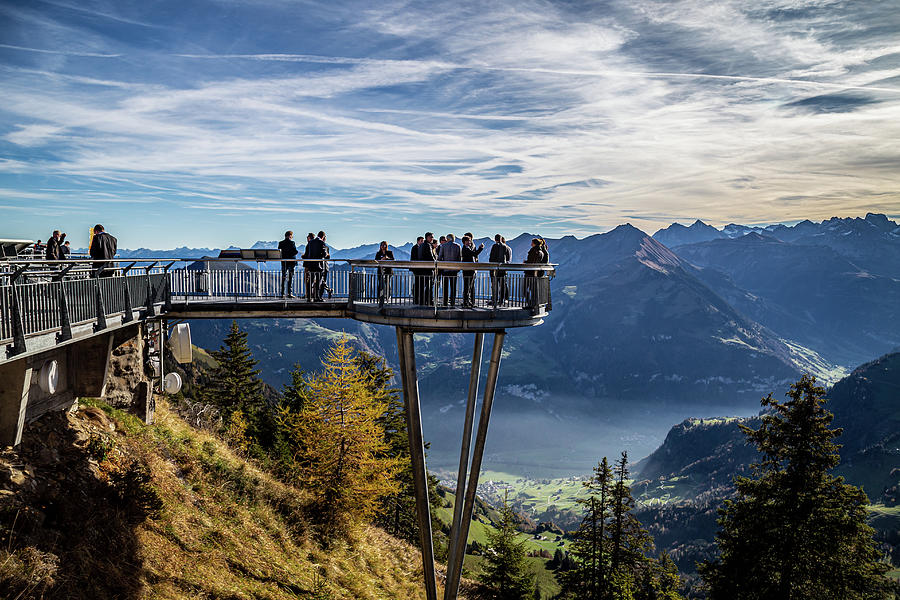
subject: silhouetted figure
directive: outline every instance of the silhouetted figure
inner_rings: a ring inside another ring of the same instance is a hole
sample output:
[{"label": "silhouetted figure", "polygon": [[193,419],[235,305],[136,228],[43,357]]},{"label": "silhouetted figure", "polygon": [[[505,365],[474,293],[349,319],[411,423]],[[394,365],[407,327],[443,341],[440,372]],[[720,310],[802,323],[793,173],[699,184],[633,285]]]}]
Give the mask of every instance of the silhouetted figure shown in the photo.
[{"label": "silhouetted figure", "polygon": [[[457,293],[457,285],[459,270],[441,270],[441,276],[443,292],[442,295],[444,305],[454,306]],[[461,262],[461,247],[456,243],[454,234],[450,233],[446,235],[445,240],[439,247],[438,252],[438,260],[444,262]]]},{"label": "silhouetted figure", "polygon": [[[504,304],[509,298],[509,292],[508,283],[506,277],[506,270],[497,270],[491,272],[492,287],[492,299],[495,304]],[[512,250],[505,242],[504,238],[497,233],[494,238],[495,242],[491,248],[489,256],[489,262],[493,263],[506,264],[512,262]]]},{"label": "silhouetted figure", "polygon": [[[421,279],[422,269],[410,269],[413,276],[412,289],[413,304],[421,304]],[[419,261],[420,248],[424,242],[424,236],[418,236],[410,252],[410,262]]]},{"label": "silhouetted figure", "polygon": [[[296,261],[283,260],[281,264],[282,278],[280,296],[284,297],[286,293],[289,298],[293,298],[293,283],[294,271],[296,267]],[[289,230],[285,232],[285,238],[278,244],[278,248],[281,252],[282,259],[293,259],[297,256],[298,250],[293,239],[293,232]]]},{"label": "silhouetted figure", "polygon": [[301,259],[303,259],[304,277],[304,287],[306,300],[311,301],[314,296],[311,287],[311,274],[309,258],[310,243],[316,236],[311,232],[307,234],[306,243],[303,254],[301,255]]},{"label": "silhouetted figure", "polygon": [[[378,271],[378,295],[379,303],[382,305],[391,298],[391,288],[392,268],[379,266]],[[375,261],[393,261],[394,257],[393,252],[389,249],[386,241],[382,241],[375,255]]]},{"label": "silhouetted figure", "polygon": [[[475,304],[475,293],[474,284],[475,270],[465,270],[463,273],[463,307],[473,308]],[[471,234],[466,234],[463,238],[463,245],[461,251],[461,258],[462,262],[478,263],[478,256],[484,248],[483,242],[476,250]]]},{"label": "silhouetted figure", "polygon": [[[117,251],[117,239],[113,236],[105,231],[103,225],[97,224],[94,228],[94,234],[89,251],[91,259],[95,260],[102,261],[114,258]],[[109,262],[94,263],[92,275],[95,277],[108,277],[113,275],[114,271],[108,267],[112,264]]]},{"label": "silhouetted figure", "polygon": [[308,242],[304,255],[307,260],[303,263],[307,266],[309,274],[309,286],[307,290],[307,299],[313,301],[318,302],[322,301],[323,279],[324,266],[328,253],[327,247],[324,240],[325,236],[324,232],[320,231],[317,237],[315,237]]},{"label": "silhouetted figure", "polygon": [[68,259],[71,253],[70,242],[66,240],[60,248],[62,255],[62,259]]},{"label": "silhouetted figure", "polygon": [[[542,271],[528,270],[525,273],[525,287],[526,305],[534,307],[537,303],[536,293],[537,287],[537,278],[543,274]],[[527,264],[543,264],[545,261],[545,254],[542,248],[542,240],[538,238],[533,238],[525,262]]]},{"label": "silhouetted figure", "polygon": [[[415,304],[426,305],[433,305],[433,269],[429,268],[416,270],[416,279],[418,283],[418,288],[419,294]],[[437,258],[434,248],[434,241],[433,233],[427,232],[424,237],[423,241],[417,246],[418,250],[416,254],[418,262],[434,262]]]},{"label": "silhouetted figure", "polygon": [[64,242],[66,234],[61,234],[59,230],[54,230],[51,237],[49,238],[46,246],[45,257],[46,260],[61,260],[63,257],[63,253],[61,249],[62,243]]},{"label": "silhouetted figure", "polygon": [[321,275],[319,296],[320,300],[326,291],[330,300],[332,296],[332,288],[328,286],[328,276],[330,269],[330,250],[326,243],[327,239],[326,235],[323,231],[319,231],[318,238],[322,241],[324,248],[324,259],[322,263],[322,273]]}]

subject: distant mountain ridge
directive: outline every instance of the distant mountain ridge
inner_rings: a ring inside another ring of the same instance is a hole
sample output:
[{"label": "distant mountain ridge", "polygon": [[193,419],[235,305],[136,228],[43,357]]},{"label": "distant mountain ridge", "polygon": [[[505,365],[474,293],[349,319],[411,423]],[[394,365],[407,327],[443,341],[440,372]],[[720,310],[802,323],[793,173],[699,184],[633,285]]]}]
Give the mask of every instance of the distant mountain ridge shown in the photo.
[{"label": "distant mountain ridge", "polygon": [[[826,408],[835,415],[832,426],[844,430],[837,441],[841,446],[841,462],[837,471],[855,485],[862,485],[873,502],[886,501],[891,504],[900,502],[896,487],[900,482],[900,448],[900,406],[897,402],[900,385],[900,352],[895,352],[862,365],[828,390]],[[759,458],[755,448],[748,446],[739,424],[757,428],[760,423],[758,417],[742,418],[715,417],[706,419],[688,419],[672,428],[661,446],[634,468],[637,479],[663,482],[675,478],[682,481],[681,485],[689,487],[691,496],[701,495],[723,485],[729,485],[733,475],[746,472],[746,466]]]},{"label": "distant mountain ridge", "polygon": [[[560,265],[552,282],[553,310],[542,326],[508,332],[495,409],[509,420],[525,415],[546,430],[551,422],[559,433],[549,434],[545,447],[524,447],[520,433],[495,433],[496,455],[536,465],[558,465],[572,453],[553,444],[554,437],[590,422],[608,432],[609,440],[592,444],[591,453],[604,443],[643,456],[657,446],[672,423],[690,415],[714,412],[748,415],[756,411],[759,397],[769,392],[780,394],[805,371],[828,383],[839,380],[852,367],[900,346],[900,278],[883,273],[891,269],[884,259],[897,244],[891,220],[868,214],[867,219],[825,221],[829,235],[857,229],[863,233],[843,235],[849,246],[801,243],[779,239],[771,232],[752,231],[734,238],[728,235],[672,248],[629,224],[580,239],[575,237],[547,238],[551,261]],[[277,388],[287,381],[295,363],[314,371],[326,346],[343,333],[351,337],[357,347],[385,357],[390,365],[397,365],[394,329],[351,321],[279,319],[241,321],[266,381]],[[471,335],[417,335],[424,418],[437,459],[440,448],[457,444],[471,352]],[[217,349],[225,333],[225,322],[194,321],[192,327],[197,345]],[[524,260],[534,233],[523,233],[509,240],[515,262]],[[374,255],[374,243],[332,251],[332,257],[368,258]],[[824,224],[802,222],[788,228],[799,241],[821,232]],[[644,405],[653,415],[615,425],[617,417]],[[409,244],[395,248],[397,259],[407,259]],[[582,470],[585,463],[568,462],[566,468]],[[709,226],[702,225],[693,228],[709,236]]]}]

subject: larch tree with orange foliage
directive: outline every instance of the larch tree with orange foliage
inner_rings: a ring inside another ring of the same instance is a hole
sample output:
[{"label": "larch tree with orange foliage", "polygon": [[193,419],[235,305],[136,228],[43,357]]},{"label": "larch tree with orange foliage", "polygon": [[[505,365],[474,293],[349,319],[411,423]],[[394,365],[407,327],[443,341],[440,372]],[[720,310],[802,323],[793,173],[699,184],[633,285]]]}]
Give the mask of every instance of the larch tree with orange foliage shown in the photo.
[{"label": "larch tree with orange foliage", "polygon": [[328,538],[345,533],[360,523],[372,521],[383,497],[397,492],[398,461],[388,455],[388,446],[380,419],[387,409],[384,397],[374,394],[368,378],[372,375],[361,369],[347,338],[341,338],[330,347],[322,361],[323,371],[308,377],[307,397],[299,411],[283,406],[279,416],[280,424],[286,435],[293,456],[292,475],[298,485],[311,493],[314,499],[312,514],[324,537]]}]

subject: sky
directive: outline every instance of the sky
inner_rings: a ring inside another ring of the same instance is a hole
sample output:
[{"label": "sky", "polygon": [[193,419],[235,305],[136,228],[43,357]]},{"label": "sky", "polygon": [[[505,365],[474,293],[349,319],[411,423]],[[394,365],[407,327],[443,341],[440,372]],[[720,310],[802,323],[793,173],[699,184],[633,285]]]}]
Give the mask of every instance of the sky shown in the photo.
[{"label": "sky", "polygon": [[57,227],[77,246],[86,244],[89,227],[100,221],[127,248],[220,247],[279,239],[286,228],[301,232],[325,229],[336,248],[384,239],[400,245],[426,230],[515,235],[523,231],[555,237],[603,232],[627,221],[649,233],[674,222],[758,224],[883,213],[900,218],[900,12],[896,1],[694,0],[367,2],[280,0],[57,0],[0,2],[0,238],[44,239]]}]

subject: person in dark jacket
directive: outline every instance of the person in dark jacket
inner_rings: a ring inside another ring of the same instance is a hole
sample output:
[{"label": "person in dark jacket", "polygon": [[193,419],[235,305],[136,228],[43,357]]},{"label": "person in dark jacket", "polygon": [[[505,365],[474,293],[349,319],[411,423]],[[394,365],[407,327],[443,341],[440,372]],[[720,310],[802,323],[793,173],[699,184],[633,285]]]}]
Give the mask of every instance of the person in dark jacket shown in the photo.
[{"label": "person in dark jacket", "polygon": [[[413,274],[412,289],[413,304],[421,304],[421,277],[420,279],[421,269],[410,269],[412,276]],[[414,262],[419,260],[420,247],[424,242],[424,236],[418,236],[410,252],[410,261]]]},{"label": "person in dark jacket", "polygon": [[[508,283],[506,279],[506,271],[499,269],[495,271],[491,271],[492,289],[492,298],[495,304],[502,304],[508,300],[509,296],[509,292]],[[489,262],[493,263],[506,264],[512,262],[512,250],[505,242],[504,238],[500,234],[496,234],[494,238],[495,242],[491,248],[489,256]]]},{"label": "person in dark jacket", "polygon": [[305,263],[309,276],[309,283],[307,289],[307,300],[315,301],[317,302],[322,301],[322,274],[324,270],[324,261],[327,256],[327,247],[324,241],[325,234],[321,230],[318,236],[309,240],[304,255]]},{"label": "person in dark jacket", "polygon": [[65,234],[61,234],[59,230],[54,230],[51,237],[49,238],[46,246],[45,257],[46,260],[61,260],[63,257],[63,253],[61,247],[65,239]]},{"label": "person in dark jacket", "polygon": [[328,286],[328,276],[330,268],[330,263],[327,261],[331,259],[329,247],[327,245],[327,238],[324,231],[320,231],[318,235],[324,246],[324,259],[322,263],[322,273],[320,281],[320,287],[319,298],[321,299],[323,293],[327,292],[329,300],[332,296],[332,288]]},{"label": "person in dark jacket", "polygon": [[[114,258],[117,251],[117,239],[113,236],[105,231],[103,225],[97,224],[94,228],[94,235],[90,246],[89,253],[92,260],[103,261]],[[114,271],[108,267],[112,264],[109,262],[94,263],[93,276],[106,277],[114,275]]]},{"label": "person in dark jacket", "polygon": [[315,239],[315,235],[311,232],[309,232],[306,239],[306,243],[303,254],[301,255],[301,259],[303,259],[305,296],[308,302],[313,298],[311,286],[311,274],[310,267],[311,263],[307,261],[309,257],[310,242]]},{"label": "person in dark jacket", "polygon": [[[536,302],[536,288],[537,284],[536,279],[543,273],[540,271],[525,271],[525,288],[526,304],[529,306],[535,306]],[[545,256],[542,247],[542,240],[538,238],[533,238],[525,262],[527,264],[541,264],[545,262]]]},{"label": "person in dark jacket", "polygon": [[[442,296],[444,305],[455,306],[457,292],[458,270],[443,270],[440,272],[442,283]],[[439,245],[438,252],[438,260],[442,262],[461,262],[461,247],[456,243],[454,234],[450,233],[442,237],[445,241]]]},{"label": "person in dark jacket", "polygon": [[70,242],[66,240],[60,248],[62,256],[62,259],[69,259],[71,253]]},{"label": "person in dark jacket", "polygon": [[281,252],[281,256],[283,260],[281,264],[282,279],[280,296],[285,298],[285,287],[289,298],[293,298],[293,281],[294,271],[296,267],[296,261],[286,260],[296,258],[298,251],[295,243],[293,240],[293,232],[289,230],[285,232],[285,236],[283,240],[279,242],[278,248]]},{"label": "person in dark jacket", "polygon": [[[378,273],[378,288],[377,292],[380,305],[391,298],[391,288],[392,268],[379,266]],[[374,260],[379,261],[393,261],[394,257],[393,252],[389,249],[386,241],[382,241],[376,254]]]},{"label": "person in dark jacket", "polygon": [[[432,268],[421,269],[420,284],[421,300],[420,304],[429,306],[434,304],[434,273]],[[419,246],[418,259],[420,261],[436,262],[437,258],[437,253],[435,249],[436,243],[432,232],[426,232],[423,243]]]},{"label": "person in dark jacket", "polygon": [[[465,270],[463,273],[463,306],[469,308],[475,307],[475,295],[474,284],[475,270]],[[461,262],[478,263],[478,256],[484,248],[483,242],[476,250],[471,234],[466,234],[463,238],[463,245],[461,251]]]}]

